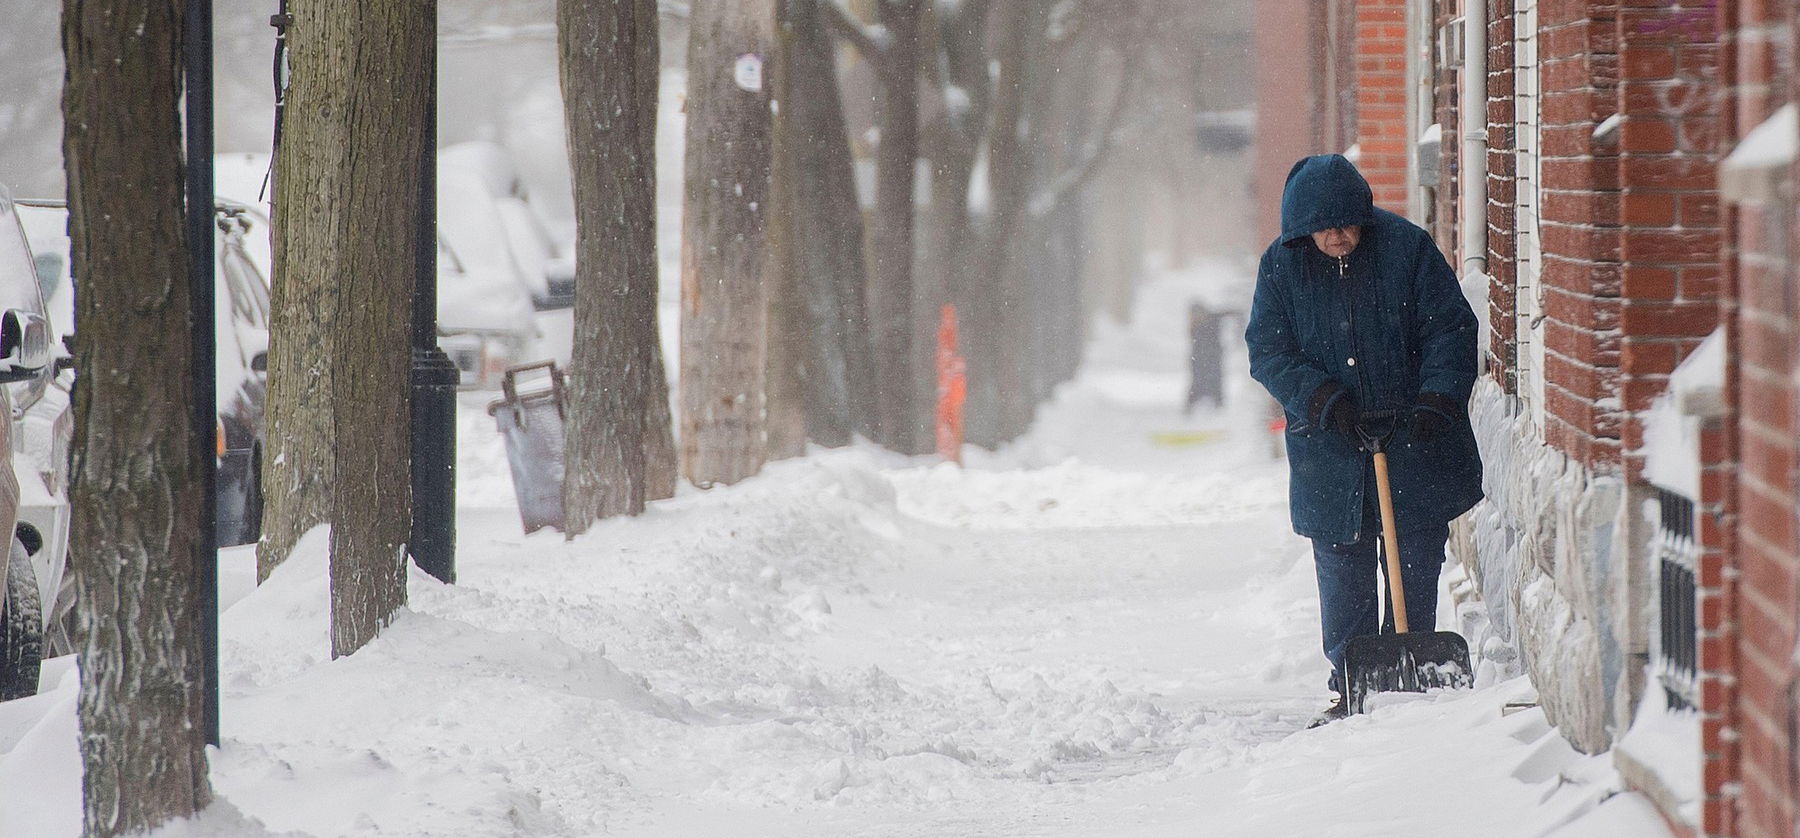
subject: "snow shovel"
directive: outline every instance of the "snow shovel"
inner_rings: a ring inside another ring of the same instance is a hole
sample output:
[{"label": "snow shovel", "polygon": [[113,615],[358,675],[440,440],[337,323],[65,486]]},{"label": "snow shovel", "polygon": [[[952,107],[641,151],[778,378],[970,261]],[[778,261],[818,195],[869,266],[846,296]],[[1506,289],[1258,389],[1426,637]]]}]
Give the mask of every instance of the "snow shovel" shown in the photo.
[{"label": "snow shovel", "polygon": [[1373,458],[1381,516],[1383,552],[1395,633],[1358,636],[1348,642],[1344,657],[1344,697],[1347,713],[1365,713],[1367,697],[1379,692],[1423,692],[1431,689],[1473,687],[1473,672],[1466,640],[1454,631],[1409,632],[1395,518],[1384,438],[1359,431]]}]

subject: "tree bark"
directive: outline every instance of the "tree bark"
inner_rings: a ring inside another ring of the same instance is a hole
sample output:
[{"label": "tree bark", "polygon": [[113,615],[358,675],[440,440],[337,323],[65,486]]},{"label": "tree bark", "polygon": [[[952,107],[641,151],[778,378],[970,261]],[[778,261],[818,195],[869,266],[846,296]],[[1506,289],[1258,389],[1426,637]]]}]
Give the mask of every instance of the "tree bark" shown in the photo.
[{"label": "tree bark", "polygon": [[925,413],[921,408],[913,354],[916,319],[913,311],[914,199],[919,140],[918,80],[920,63],[919,40],[923,0],[890,0],[877,5],[877,21],[887,33],[887,42],[875,63],[882,80],[877,87],[877,120],[878,130],[876,206],[871,239],[872,264],[869,309],[877,362],[877,439],[889,448],[904,453],[922,453],[926,448]]},{"label": "tree bark", "polygon": [[[927,18],[931,60],[940,99],[920,141],[931,172],[930,200],[921,217],[917,300],[918,316],[934,322],[921,324],[917,335],[934,335],[941,305],[947,302],[957,306],[965,346],[975,330],[992,327],[975,316],[982,308],[975,295],[994,291],[980,274],[981,240],[970,204],[970,188],[988,125],[993,95],[990,71],[989,0],[968,0],[955,7],[937,6]],[[913,354],[922,371],[932,373],[929,392],[935,392],[935,340]]]},{"label": "tree bark", "polygon": [[571,537],[586,531],[595,519],[643,512],[647,495],[647,416],[654,364],[657,281],[655,181],[655,138],[659,74],[658,13],[656,0],[558,0],[557,11],[560,70],[576,205],[577,257],[575,329],[565,441],[564,508],[566,531]]},{"label": "tree bark", "polygon": [[[297,6],[289,37],[292,72],[279,197],[285,200],[278,228],[289,279],[302,287],[324,289],[320,298],[336,304],[327,328],[332,357],[303,359],[341,372],[330,379],[327,436],[337,454],[330,479],[332,642],[334,656],[349,655],[370,641],[404,604],[411,501],[409,435],[410,326],[419,197],[427,86],[394,81],[420,79],[434,72],[436,17],[433,0],[322,0]],[[284,371],[293,375],[303,358],[289,356]]]},{"label": "tree bark", "polygon": [[1026,330],[1021,322],[1024,297],[1014,255],[1031,183],[1028,150],[1020,129],[1026,117],[1034,76],[1032,69],[1034,46],[1041,46],[1041,0],[995,0],[994,14],[996,79],[992,123],[987,139],[989,208],[977,257],[979,266],[967,294],[970,316],[966,336],[969,375],[968,441],[992,448],[1022,432],[1020,403],[1028,398],[1019,370]]},{"label": "tree bark", "polygon": [[693,4],[690,23],[688,115],[682,281],[682,466],[689,480],[700,486],[735,483],[758,472],[766,458],[765,402],[767,315],[764,276],[770,266],[764,238],[770,196],[771,112],[763,65],[773,48],[771,0],[699,0]]},{"label": "tree bark", "polygon": [[77,582],[83,658],[79,704],[85,835],[101,837],[140,832],[197,812],[212,799],[205,754],[204,671],[195,562],[203,524],[201,482],[193,467],[211,451],[211,441],[192,431],[193,386],[184,359],[191,355],[189,273],[184,227],[181,98],[182,3],[174,0],[132,5],[66,0],[63,10],[65,160],[74,276],[79,276],[71,497],[73,516],[71,555]]},{"label": "tree bark", "polygon": [[820,15],[819,0],[778,0],[776,84],[778,106],[774,122],[774,206],[769,232],[776,266],[771,275],[770,314],[770,451],[788,455],[799,453],[806,440],[832,447],[849,444],[855,434],[870,435],[876,411],[872,348],[868,332],[862,214],[855,191],[853,164],[838,84],[832,43]]},{"label": "tree bark", "polygon": [[671,400],[664,357],[661,347],[660,326],[653,316],[651,323],[652,332],[650,340],[651,362],[649,378],[644,396],[646,493],[647,500],[660,500],[674,497],[679,479],[679,453],[674,439]]},{"label": "tree bark", "polygon": [[344,271],[333,198],[348,190],[349,126],[345,121],[351,63],[341,59],[351,43],[340,32],[327,42],[323,9],[313,3],[299,3],[293,9],[296,19],[288,40],[290,76],[280,153],[274,163],[272,216],[271,328],[265,410],[264,511],[258,549],[258,581],[266,580],[308,530],[330,521],[335,460],[332,409],[338,288],[329,279]]}]

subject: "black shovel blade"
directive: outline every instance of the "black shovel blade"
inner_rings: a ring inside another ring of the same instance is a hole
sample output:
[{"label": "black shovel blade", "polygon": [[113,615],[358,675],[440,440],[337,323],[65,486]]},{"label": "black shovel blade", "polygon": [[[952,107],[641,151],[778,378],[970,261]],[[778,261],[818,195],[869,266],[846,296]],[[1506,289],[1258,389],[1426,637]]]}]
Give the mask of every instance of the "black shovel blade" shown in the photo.
[{"label": "black shovel blade", "polygon": [[1363,713],[1369,696],[1382,692],[1420,692],[1441,688],[1465,688],[1473,686],[1473,672],[1466,640],[1455,632],[1412,632],[1403,634],[1377,634],[1352,638],[1347,645],[1344,662],[1345,702],[1349,713]]}]

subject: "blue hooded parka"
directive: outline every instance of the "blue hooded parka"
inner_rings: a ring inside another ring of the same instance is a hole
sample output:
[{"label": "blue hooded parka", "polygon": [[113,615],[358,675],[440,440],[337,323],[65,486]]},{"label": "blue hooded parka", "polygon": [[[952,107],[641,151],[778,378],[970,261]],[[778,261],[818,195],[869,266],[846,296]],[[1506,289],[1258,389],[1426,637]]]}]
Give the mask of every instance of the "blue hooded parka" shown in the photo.
[{"label": "blue hooded parka", "polygon": [[[1396,411],[1387,449],[1398,526],[1402,532],[1448,522],[1481,500],[1481,464],[1466,409],[1477,373],[1477,322],[1449,265],[1426,232],[1400,216],[1374,207],[1369,183],[1342,155],[1320,155],[1299,160],[1288,176],[1282,202],[1282,234],[1263,254],[1246,335],[1252,374],[1284,407],[1290,476],[1290,509],[1297,534],[1343,544],[1362,538],[1366,504],[1373,506],[1374,483],[1371,456],[1342,434],[1319,423],[1317,395],[1335,381],[1363,412]],[[1460,407],[1427,443],[1408,438],[1408,419],[1425,393],[1440,394]],[[1315,231],[1360,224],[1359,246],[1342,259],[1326,256],[1309,238]]]}]

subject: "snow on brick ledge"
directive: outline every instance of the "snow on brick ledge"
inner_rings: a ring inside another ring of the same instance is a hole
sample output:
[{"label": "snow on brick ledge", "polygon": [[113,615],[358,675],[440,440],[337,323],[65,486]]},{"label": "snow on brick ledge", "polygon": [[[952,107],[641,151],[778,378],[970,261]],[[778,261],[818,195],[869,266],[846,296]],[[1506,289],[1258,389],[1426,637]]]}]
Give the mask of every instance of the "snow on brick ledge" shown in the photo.
[{"label": "snow on brick ledge", "polygon": [[1667,391],[1656,398],[1645,417],[1645,480],[1696,501],[1700,501],[1700,433],[1703,422],[1723,411],[1723,387],[1725,375],[1725,327],[1719,327],[1671,373]]},{"label": "snow on brick ledge", "polygon": [[1795,105],[1790,103],[1781,108],[1742,138],[1720,165],[1720,194],[1727,202],[1742,204],[1768,204],[1780,198],[1788,170],[1800,150],[1800,118]]}]

